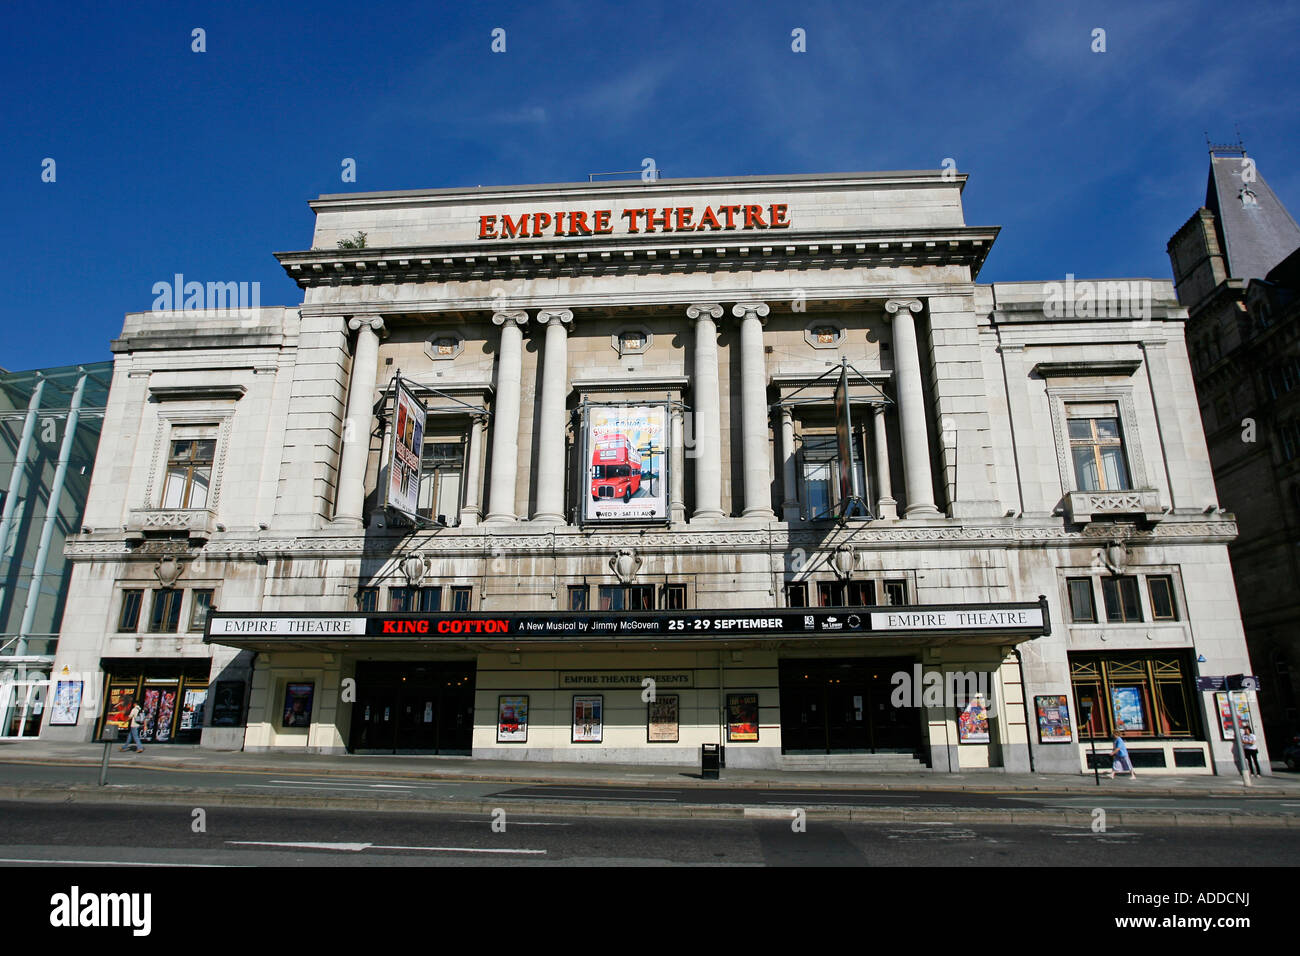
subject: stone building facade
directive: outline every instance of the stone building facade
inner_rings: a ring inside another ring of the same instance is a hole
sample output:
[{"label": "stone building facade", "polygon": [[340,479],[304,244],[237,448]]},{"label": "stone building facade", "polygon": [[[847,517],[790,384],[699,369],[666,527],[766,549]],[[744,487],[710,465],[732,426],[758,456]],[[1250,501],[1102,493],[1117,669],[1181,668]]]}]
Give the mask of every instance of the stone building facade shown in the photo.
[{"label": "stone building facade", "polygon": [[[1195,675],[1249,670],[1226,552],[1236,524],[1218,508],[1184,345],[1184,318],[1168,282],[1101,283],[1101,314],[1084,282],[976,284],[998,229],[965,225],[961,175],[903,172],[430,190],[321,196],[311,250],[277,255],[305,296],[299,308],[264,308],[237,319],[210,313],[132,313],[117,341],[112,399],[84,533],[67,546],[77,569],[57,665],[97,675],[109,720],[134,696],[206,746],[280,750],[465,753],[477,758],[695,763],[702,744],[723,743],[728,766],[898,766],[1080,772],[1094,731],[1103,752],[1118,725],[1143,768],[1220,773],[1232,763],[1211,698],[1195,690]],[[417,451],[420,475],[414,518],[386,506],[407,491],[395,440]],[[409,391],[428,411],[413,440],[401,394]],[[48,735],[90,740],[104,719]]]},{"label": "stone building facade", "polygon": [[1300,633],[1295,624],[1300,608],[1300,394],[1300,228],[1245,150],[1238,146],[1213,148],[1205,202],[1168,242],[1178,298],[1188,311],[1187,339],[1211,461],[1222,500],[1238,518],[1241,536],[1230,547],[1248,646],[1261,683],[1259,719],[1275,753],[1283,749],[1300,730]]}]

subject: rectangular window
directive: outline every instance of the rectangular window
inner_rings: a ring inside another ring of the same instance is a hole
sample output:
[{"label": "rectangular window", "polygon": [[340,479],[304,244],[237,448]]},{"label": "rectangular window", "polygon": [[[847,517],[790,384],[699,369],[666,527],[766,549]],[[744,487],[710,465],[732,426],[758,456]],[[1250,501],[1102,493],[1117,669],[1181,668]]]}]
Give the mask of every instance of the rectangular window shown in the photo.
[{"label": "rectangular window", "polygon": [[181,601],[183,591],[179,589],[153,589],[149,631],[153,633],[173,633],[178,631]]},{"label": "rectangular window", "polygon": [[379,589],[376,587],[361,587],[357,593],[358,612],[375,612],[378,608]]},{"label": "rectangular window", "polygon": [[459,441],[428,441],[424,443],[421,467],[421,482],[418,500],[418,511],[421,516],[436,520],[448,526],[457,526],[459,518],[463,467],[464,443]]},{"label": "rectangular window", "polygon": [[802,608],[808,606],[808,592],[806,583],[793,583],[785,585],[786,606]]},{"label": "rectangular window", "polygon": [[664,589],[664,598],[663,609],[679,611],[686,609],[686,585],[666,585]]},{"label": "rectangular window", "polygon": [[1085,712],[1090,712],[1090,718],[1081,728],[1081,738],[1110,739],[1118,728],[1128,738],[1193,738],[1199,729],[1194,704],[1196,696],[1191,687],[1191,667],[1186,654],[1143,655],[1137,654],[1070,654],[1070,663],[1076,705],[1081,723]]},{"label": "rectangular window", "polygon": [[123,596],[117,628],[118,632],[135,632],[138,628],[143,593],[142,589],[127,589],[122,592]]},{"label": "rectangular window", "polygon": [[850,581],[847,586],[847,603],[851,606],[875,606],[875,583],[871,581]]},{"label": "rectangular window", "polygon": [[211,610],[214,593],[213,589],[197,589],[192,592],[189,626],[189,631],[200,631],[204,629],[209,614]]},{"label": "rectangular window", "polygon": [[1171,576],[1152,576],[1147,578],[1153,621],[1170,621],[1177,620],[1177,616],[1173,593],[1173,585]]},{"label": "rectangular window", "polygon": [[1129,490],[1130,486],[1117,407],[1114,403],[1092,403],[1067,405],[1069,439],[1077,489],[1081,491],[1106,491]]},{"label": "rectangular window", "polygon": [[885,605],[903,605],[907,604],[907,585],[905,580],[890,580],[884,582]]},{"label": "rectangular window", "polygon": [[1096,623],[1097,619],[1092,580],[1086,578],[1067,578],[1067,584],[1071,613],[1071,622],[1076,623]]},{"label": "rectangular window", "polygon": [[589,597],[589,589],[587,585],[570,585],[568,588],[569,598],[568,609],[571,611],[584,611],[588,610]]},{"label": "rectangular window", "polygon": [[823,607],[840,607],[845,606],[845,589],[843,583],[837,582],[818,582],[819,605]]},{"label": "rectangular window", "polygon": [[394,587],[389,589],[389,612],[403,613],[411,611],[414,589],[407,587]]},{"label": "rectangular window", "polygon": [[1142,620],[1139,597],[1137,578],[1132,576],[1102,578],[1103,597],[1108,622],[1138,622]]},{"label": "rectangular window", "polygon": [[[806,434],[803,438],[800,454],[803,485],[803,509],[806,517],[811,520],[831,517],[840,511],[839,464],[838,438],[833,434]],[[868,494],[861,454],[855,452],[857,480],[863,494]]]},{"label": "rectangular window", "polygon": [[452,611],[471,611],[471,596],[472,588],[467,586],[452,587],[451,591]]},{"label": "rectangular window", "polygon": [[437,612],[441,610],[441,603],[442,587],[420,587],[417,592],[417,599],[418,605],[412,609],[427,613]]},{"label": "rectangular window", "polygon": [[167,509],[200,509],[206,507],[215,453],[216,437],[216,426],[175,427],[172,431],[161,507]]},{"label": "rectangular window", "polygon": [[601,585],[598,590],[599,610],[615,610],[638,611],[654,609],[654,586],[607,586]]}]

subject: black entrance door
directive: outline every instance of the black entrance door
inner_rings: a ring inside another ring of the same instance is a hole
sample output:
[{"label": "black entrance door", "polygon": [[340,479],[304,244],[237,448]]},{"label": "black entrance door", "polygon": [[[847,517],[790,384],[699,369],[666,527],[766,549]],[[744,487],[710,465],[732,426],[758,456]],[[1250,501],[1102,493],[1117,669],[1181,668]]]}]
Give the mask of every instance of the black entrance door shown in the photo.
[{"label": "black entrance door", "polygon": [[899,671],[911,673],[912,659],[817,659],[780,662],[780,689],[783,753],[796,754],[915,752],[921,743],[921,716],[917,707],[893,707],[891,675]]},{"label": "black entrance door", "polygon": [[474,662],[358,662],[356,675],[357,699],[354,705],[349,747],[351,752],[386,753],[470,754],[472,744],[474,687],[476,670]]}]

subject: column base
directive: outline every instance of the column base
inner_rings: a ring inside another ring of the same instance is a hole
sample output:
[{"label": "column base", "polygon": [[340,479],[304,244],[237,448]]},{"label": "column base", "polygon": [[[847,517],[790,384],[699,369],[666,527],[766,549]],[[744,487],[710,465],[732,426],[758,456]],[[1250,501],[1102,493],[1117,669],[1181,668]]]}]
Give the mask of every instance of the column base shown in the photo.
[{"label": "column base", "polygon": [[331,527],[347,528],[349,529],[362,530],[364,526],[361,516],[345,515],[347,516],[336,516],[330,523]]},{"label": "column base", "polygon": [[783,520],[787,523],[794,523],[802,520],[802,516],[800,507],[797,502],[792,503],[782,503]]},{"label": "column base", "polygon": [[940,518],[945,517],[934,505],[923,504],[913,506],[909,506],[904,510],[904,519]]},{"label": "column base", "polygon": [[535,524],[561,524],[565,523],[565,516],[561,514],[551,513],[538,513],[533,516],[530,523]]},{"label": "column base", "polygon": [[877,518],[881,520],[898,520],[897,505],[896,500],[890,497],[881,497],[877,503]]},{"label": "column base", "polygon": [[517,515],[501,513],[491,513],[484,519],[483,524],[491,524],[495,525],[504,524],[513,524],[518,523],[519,519]]},{"label": "column base", "polygon": [[459,519],[460,527],[473,527],[478,525],[482,520],[482,513],[477,509],[462,509],[459,514]]},{"label": "column base", "polygon": [[709,521],[723,519],[724,513],[720,510],[698,510],[691,515],[691,521],[707,520]]},{"label": "column base", "polygon": [[756,518],[774,521],[776,517],[774,511],[770,508],[756,508],[743,510],[741,518]]}]

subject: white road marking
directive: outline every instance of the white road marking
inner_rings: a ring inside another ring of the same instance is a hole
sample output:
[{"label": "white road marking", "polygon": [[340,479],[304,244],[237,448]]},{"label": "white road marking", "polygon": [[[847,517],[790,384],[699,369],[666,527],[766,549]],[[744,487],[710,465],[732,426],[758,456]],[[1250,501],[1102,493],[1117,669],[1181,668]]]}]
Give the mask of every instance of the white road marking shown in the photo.
[{"label": "white road marking", "polygon": [[323,849],[350,852],[360,852],[367,849],[394,850],[413,850],[434,852],[519,854],[546,854],[547,850],[516,848],[486,848],[378,845],[368,843],[323,843],[301,842],[247,841],[226,841],[227,845],[237,845],[279,847],[295,849]]},{"label": "white road marking", "polygon": [[[533,822],[508,821],[508,826],[542,826],[565,827],[574,825],[569,823]],[[462,823],[466,823],[481,824],[485,822],[483,819],[461,819],[453,822]]]},{"label": "white road marking", "polygon": [[373,788],[367,786],[363,787],[354,787],[333,785],[327,788],[317,785],[291,784],[238,784],[242,788],[279,789],[306,789],[315,790],[328,789],[343,792],[374,793]]},{"label": "white road marking", "polygon": [[[527,800],[531,799],[546,800],[564,800],[594,802],[594,798],[585,796],[574,796],[543,794],[514,794],[500,793],[492,796],[491,799],[516,799]],[[662,798],[628,797],[609,802],[678,802],[672,798]]]},{"label": "white road marking", "polygon": [[0,858],[0,863],[20,863],[39,864],[113,866],[158,867],[218,868],[227,868],[229,864],[210,864],[167,862],[146,862],[101,860],[28,859],[24,858]]}]

